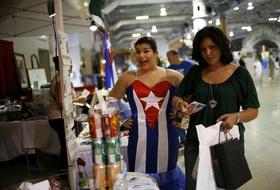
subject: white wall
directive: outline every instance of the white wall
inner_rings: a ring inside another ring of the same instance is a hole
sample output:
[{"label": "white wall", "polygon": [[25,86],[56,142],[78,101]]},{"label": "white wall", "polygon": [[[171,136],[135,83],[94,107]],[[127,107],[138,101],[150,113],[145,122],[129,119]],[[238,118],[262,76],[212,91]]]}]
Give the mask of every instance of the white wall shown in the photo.
[{"label": "white wall", "polygon": [[74,87],[81,86],[83,85],[81,81],[80,67],[81,65],[80,47],[80,43],[79,34],[77,33],[73,33],[68,35],[68,41],[69,53],[72,63],[72,75],[71,80],[73,84]]},{"label": "white wall", "polygon": [[[13,46],[14,48],[14,52],[16,53],[23,54],[25,57],[26,65],[27,69],[31,68],[31,61],[30,57],[33,53],[34,54],[39,58],[38,51],[38,49],[49,49],[48,45],[48,41],[42,41],[40,40],[36,37],[16,37],[14,38],[7,38],[3,40],[5,40],[14,42]],[[52,60],[51,58],[50,60]]]}]

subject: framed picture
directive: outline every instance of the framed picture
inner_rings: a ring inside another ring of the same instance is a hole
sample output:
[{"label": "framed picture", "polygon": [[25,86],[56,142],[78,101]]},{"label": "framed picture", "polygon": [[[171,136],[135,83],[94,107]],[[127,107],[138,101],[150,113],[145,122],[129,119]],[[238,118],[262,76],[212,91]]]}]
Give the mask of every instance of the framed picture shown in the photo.
[{"label": "framed picture", "polygon": [[47,84],[47,80],[46,73],[44,68],[38,68],[36,69],[28,69],[28,75],[30,80],[31,86],[31,88],[36,90],[39,89],[40,89],[41,85],[43,85]]},{"label": "framed picture", "polygon": [[29,81],[26,65],[25,58],[23,54],[21,54],[15,53],[15,60],[17,72],[18,77],[21,88],[27,88],[31,85],[29,85]]}]

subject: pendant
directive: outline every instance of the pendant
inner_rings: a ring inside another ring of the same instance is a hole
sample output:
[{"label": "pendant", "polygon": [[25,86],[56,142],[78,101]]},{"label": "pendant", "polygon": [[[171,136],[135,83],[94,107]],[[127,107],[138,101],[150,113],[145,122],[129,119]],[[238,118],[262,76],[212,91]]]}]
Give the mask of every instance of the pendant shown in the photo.
[{"label": "pendant", "polygon": [[209,105],[212,109],[217,106],[218,102],[217,101],[212,99],[213,100],[209,100]]}]

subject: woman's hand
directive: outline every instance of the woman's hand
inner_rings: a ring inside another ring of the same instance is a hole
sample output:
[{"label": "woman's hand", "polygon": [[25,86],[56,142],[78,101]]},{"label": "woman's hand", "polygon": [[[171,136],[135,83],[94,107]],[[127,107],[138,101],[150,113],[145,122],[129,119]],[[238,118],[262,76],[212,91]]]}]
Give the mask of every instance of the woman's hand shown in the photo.
[{"label": "woman's hand", "polygon": [[181,101],[179,105],[182,115],[182,117],[190,117],[191,113],[192,115],[194,110],[194,106],[188,106],[190,105],[186,102],[182,100]]},{"label": "woman's hand", "polygon": [[133,127],[133,122],[134,122],[132,118],[128,118],[127,120],[122,123],[124,124],[122,124],[125,128],[130,129]]},{"label": "woman's hand", "polygon": [[239,117],[237,113],[227,113],[229,114],[225,114],[221,116],[217,119],[217,123],[218,121],[222,121],[221,126],[221,130],[225,132],[226,132],[230,131],[237,122],[239,120],[238,116]]}]

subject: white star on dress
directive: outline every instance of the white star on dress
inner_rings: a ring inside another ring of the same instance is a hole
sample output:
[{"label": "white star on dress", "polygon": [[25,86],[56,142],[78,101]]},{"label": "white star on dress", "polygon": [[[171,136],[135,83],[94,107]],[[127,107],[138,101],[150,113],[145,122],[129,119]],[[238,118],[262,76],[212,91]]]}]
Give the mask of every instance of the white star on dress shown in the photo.
[{"label": "white star on dress", "polygon": [[148,108],[149,108],[153,106],[159,110],[160,109],[158,103],[159,101],[163,99],[163,98],[156,97],[154,93],[151,91],[148,96],[144,98],[139,98],[142,100],[145,102],[146,102],[145,112]]}]

